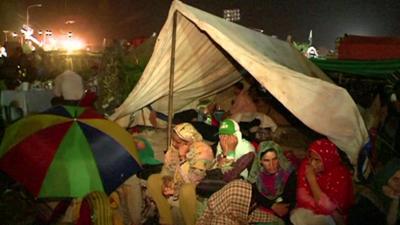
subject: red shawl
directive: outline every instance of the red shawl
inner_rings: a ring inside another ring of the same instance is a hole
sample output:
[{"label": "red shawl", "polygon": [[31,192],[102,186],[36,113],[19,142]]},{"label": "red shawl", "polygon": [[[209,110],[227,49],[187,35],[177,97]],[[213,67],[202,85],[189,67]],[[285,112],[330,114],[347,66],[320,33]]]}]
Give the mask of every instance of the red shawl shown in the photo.
[{"label": "red shawl", "polygon": [[297,202],[297,207],[311,209],[317,214],[330,215],[334,210],[338,210],[343,215],[347,215],[349,207],[353,204],[354,198],[351,173],[342,163],[336,147],[332,142],[327,139],[321,139],[312,143],[309,148],[309,152],[317,153],[321,157],[323,164],[325,170],[317,175],[317,181],[323,193],[320,200],[317,203],[313,198],[311,190],[306,179],[305,170],[308,163],[308,159],[303,160],[298,173]]}]

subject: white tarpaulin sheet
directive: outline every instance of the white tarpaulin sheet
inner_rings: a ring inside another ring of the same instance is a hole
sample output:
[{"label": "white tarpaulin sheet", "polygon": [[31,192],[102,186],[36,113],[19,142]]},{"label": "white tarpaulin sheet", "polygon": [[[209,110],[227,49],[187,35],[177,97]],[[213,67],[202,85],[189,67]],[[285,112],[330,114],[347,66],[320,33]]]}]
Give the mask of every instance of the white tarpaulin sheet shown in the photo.
[{"label": "white tarpaulin sheet", "polygon": [[361,116],[354,102],[346,90],[333,84],[327,76],[288,43],[227,21],[185,4],[179,1],[173,1],[168,18],[160,33],[152,56],[139,82],[125,101],[110,118],[121,122],[131,114],[150,104],[156,110],[167,114],[173,22],[173,13],[177,12],[174,92],[173,96],[174,111],[179,111],[189,104],[200,98],[214,94],[225,89],[241,79],[236,63],[244,68],[292,113],[310,128],[326,136],[348,154],[354,163],[360,149],[367,140],[367,132]]}]

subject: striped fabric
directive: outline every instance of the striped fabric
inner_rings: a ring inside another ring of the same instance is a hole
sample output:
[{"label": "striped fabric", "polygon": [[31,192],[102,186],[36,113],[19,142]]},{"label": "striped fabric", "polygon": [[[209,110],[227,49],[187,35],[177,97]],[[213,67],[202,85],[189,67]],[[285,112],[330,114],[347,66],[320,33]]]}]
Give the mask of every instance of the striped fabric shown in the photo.
[{"label": "striped fabric", "polygon": [[112,213],[110,205],[108,196],[103,192],[95,191],[96,192],[92,192],[85,196],[84,200],[88,202],[90,207],[92,224],[95,225],[112,225]]},{"label": "striped fabric", "polygon": [[253,211],[251,215],[248,215],[251,199],[252,189],[251,184],[241,180],[236,180],[229,183],[220,190],[212,195],[208,200],[207,207],[201,217],[196,222],[197,225],[246,225],[250,223],[261,222],[272,224],[283,224],[282,220],[275,216],[258,210]]},{"label": "striped fabric", "polygon": [[284,225],[285,224],[283,220],[273,214],[269,213],[266,212],[258,208],[257,207],[250,215],[248,221],[251,224],[255,223],[256,224],[280,225]]}]

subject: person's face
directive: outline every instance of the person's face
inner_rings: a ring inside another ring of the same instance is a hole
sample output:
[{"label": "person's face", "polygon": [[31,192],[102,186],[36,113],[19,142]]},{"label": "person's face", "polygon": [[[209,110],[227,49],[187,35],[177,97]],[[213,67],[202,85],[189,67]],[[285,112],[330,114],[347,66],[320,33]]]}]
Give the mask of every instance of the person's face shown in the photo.
[{"label": "person's face", "polygon": [[394,192],[399,193],[400,193],[400,170],[398,170],[388,181],[388,183],[387,183],[390,188],[394,190]]},{"label": "person's face", "polygon": [[237,138],[235,135],[231,135],[223,134],[224,135],[219,135],[219,137],[220,141],[224,142],[228,142],[231,141],[231,143],[234,139],[238,139]]},{"label": "person's face", "polygon": [[174,195],[175,191],[175,188],[172,182],[171,182],[167,184],[166,183],[163,187],[163,190],[162,191],[164,196],[170,196]]},{"label": "person's face", "polygon": [[236,136],[234,135],[219,135],[220,143],[224,154],[228,154],[227,150],[228,151],[234,151],[236,149],[238,142],[238,140]]},{"label": "person's face", "polygon": [[277,155],[275,151],[268,151],[268,152],[264,154],[261,160],[261,163],[264,168],[267,172],[271,174],[275,174],[279,169],[279,163]]},{"label": "person's face", "polygon": [[312,151],[311,150],[309,157],[309,162],[310,164],[313,168],[316,173],[319,173],[323,171],[324,169],[322,160],[320,156],[316,153]]},{"label": "person's face", "polygon": [[180,139],[178,135],[175,133],[173,133],[172,136],[172,146],[176,149],[178,150],[179,154],[179,158],[182,160],[186,159],[186,155],[189,151],[190,143],[184,140]]}]

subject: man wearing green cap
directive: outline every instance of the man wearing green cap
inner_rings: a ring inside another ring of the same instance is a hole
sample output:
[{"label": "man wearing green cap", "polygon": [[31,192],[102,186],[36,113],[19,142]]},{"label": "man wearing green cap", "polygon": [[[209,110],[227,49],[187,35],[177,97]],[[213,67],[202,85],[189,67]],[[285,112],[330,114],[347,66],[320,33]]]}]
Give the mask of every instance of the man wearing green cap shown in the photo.
[{"label": "man wearing green cap", "polygon": [[[220,140],[217,147],[216,159],[214,163],[213,169],[221,170],[224,182],[229,182],[240,177],[247,178],[248,174],[247,168],[251,165],[255,155],[254,147],[246,140],[242,138],[239,126],[234,120],[226,119],[221,124],[219,128],[219,138]],[[195,224],[195,218],[196,210],[202,210],[195,208],[204,203],[197,203],[196,201],[195,192],[197,192],[197,186],[195,191],[195,186],[190,186],[194,188],[185,190],[187,193],[191,193],[191,195],[187,194],[180,196],[180,207],[185,208],[186,217],[193,219],[185,221],[187,225]],[[186,221],[191,221],[190,224]]]},{"label": "man wearing green cap", "polygon": [[[243,178],[247,178],[248,172],[246,168],[235,166],[236,163],[240,158],[242,162],[250,161],[250,163],[254,157],[255,150],[252,144],[244,139],[242,137],[238,123],[231,119],[225,119],[221,124],[219,128],[219,138],[220,140],[217,147],[216,159],[217,159],[216,167],[221,169],[224,174],[228,173],[234,173],[240,172],[240,174]],[[246,156],[246,161],[241,157]]]}]

